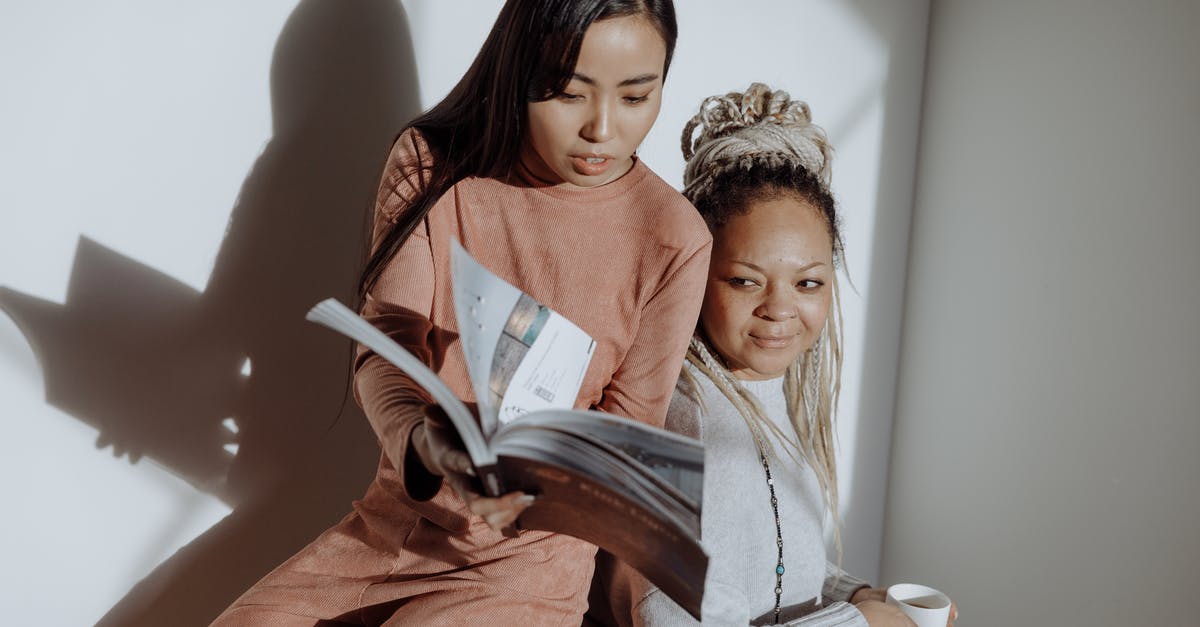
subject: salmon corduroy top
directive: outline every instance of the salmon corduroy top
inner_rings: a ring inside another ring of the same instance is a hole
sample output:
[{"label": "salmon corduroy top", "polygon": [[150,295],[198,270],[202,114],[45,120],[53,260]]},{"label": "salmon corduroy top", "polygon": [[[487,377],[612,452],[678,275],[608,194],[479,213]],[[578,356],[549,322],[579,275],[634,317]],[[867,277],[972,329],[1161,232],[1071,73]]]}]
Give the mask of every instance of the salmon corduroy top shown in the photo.
[{"label": "salmon corduroy top", "polygon": [[[614,182],[588,189],[542,186],[534,182],[473,178],[463,179],[444,194],[385,269],[365,301],[363,316],[431,366],[463,401],[474,401],[457,335],[450,281],[450,243],[455,238],[486,268],[579,325],[597,344],[575,406],[592,407],[661,426],[689,339],[695,326],[707,277],[711,238],[699,214],[680,194],[636,159],[632,169]],[[363,351],[356,362],[355,392],[384,448],[376,481],[359,513],[385,514],[384,494],[451,533],[464,533],[470,527],[468,510],[450,488],[425,472],[416,458],[405,460],[410,434],[422,418],[420,408],[429,398],[398,370],[374,354]],[[375,217],[375,241],[406,210],[430,157],[420,136],[410,129],[395,143],[381,182]]]}]

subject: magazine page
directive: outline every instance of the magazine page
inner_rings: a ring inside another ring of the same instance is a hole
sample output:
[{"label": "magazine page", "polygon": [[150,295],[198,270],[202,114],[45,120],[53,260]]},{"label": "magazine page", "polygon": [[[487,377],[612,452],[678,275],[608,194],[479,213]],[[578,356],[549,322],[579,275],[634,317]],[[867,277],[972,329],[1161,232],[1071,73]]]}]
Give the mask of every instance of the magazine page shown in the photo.
[{"label": "magazine page", "polygon": [[477,426],[473,414],[442,380],[419,359],[353,311],[335,299],[328,298],[315,305],[306,315],[306,319],[321,324],[341,333],[365,346],[403,371],[430,394],[434,401],[440,405],[455,426],[469,455],[477,468],[495,467],[495,457]]},{"label": "magazine page", "polygon": [[451,240],[451,281],[456,317],[459,328],[460,340],[468,373],[477,402],[480,426],[485,438],[490,438],[497,428],[497,403],[491,397],[489,384],[496,349],[509,317],[523,293],[490,272],[469,255],[457,240]]},{"label": "magazine page", "polygon": [[575,324],[493,274],[472,258],[455,240],[452,244],[452,281],[460,338],[479,408],[481,426],[486,437],[491,437],[500,426],[528,413],[545,409],[572,409],[595,348],[593,339]]},{"label": "magazine page", "polygon": [[[506,456],[530,458],[553,462],[564,471],[571,471],[576,480],[602,484],[608,489],[624,494],[638,504],[647,514],[659,518],[672,520],[673,524],[696,537],[701,533],[700,504],[692,502],[690,498],[660,476],[612,446],[587,434],[553,430],[538,426],[526,426],[524,420],[517,422],[513,429],[506,429],[499,440],[493,440],[492,445],[502,466]],[[576,505],[586,508],[593,506],[584,502]],[[517,455],[513,451],[525,451]]]},{"label": "magazine page", "polygon": [[669,485],[663,489],[673,493],[679,501],[688,505],[699,517],[701,506],[703,485],[704,451],[702,443],[698,440],[616,415],[595,411],[572,411],[554,410],[531,414],[515,426],[529,426],[555,430],[597,440],[619,451]]}]

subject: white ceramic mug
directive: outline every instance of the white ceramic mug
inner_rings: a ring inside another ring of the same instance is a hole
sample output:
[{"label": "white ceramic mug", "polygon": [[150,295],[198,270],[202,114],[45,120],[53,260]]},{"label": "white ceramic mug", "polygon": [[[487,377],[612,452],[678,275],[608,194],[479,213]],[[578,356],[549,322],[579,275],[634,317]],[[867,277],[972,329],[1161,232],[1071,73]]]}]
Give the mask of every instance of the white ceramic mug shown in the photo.
[{"label": "white ceramic mug", "polygon": [[933,588],[917,584],[904,583],[891,585],[887,590],[886,597],[886,603],[896,606],[916,623],[918,627],[945,627],[948,623],[951,606],[951,601],[947,595]]}]

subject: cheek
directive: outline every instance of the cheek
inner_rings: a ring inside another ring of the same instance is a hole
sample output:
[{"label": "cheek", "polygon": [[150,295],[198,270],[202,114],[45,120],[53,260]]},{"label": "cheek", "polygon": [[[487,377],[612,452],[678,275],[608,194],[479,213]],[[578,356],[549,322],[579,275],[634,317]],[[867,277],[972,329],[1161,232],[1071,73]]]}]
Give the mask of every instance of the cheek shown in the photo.
[{"label": "cheek", "polygon": [[564,125],[563,114],[553,104],[543,103],[536,103],[542,105],[531,104],[528,119],[528,134],[531,146],[536,152],[543,156],[553,152],[558,138]]},{"label": "cheek", "polygon": [[725,338],[733,338],[740,334],[740,308],[736,302],[710,290],[704,299],[700,318],[702,327],[708,337],[714,341],[720,341]]},{"label": "cheek", "polygon": [[827,319],[830,307],[830,302],[828,298],[822,298],[803,302],[799,308],[799,315],[802,321],[807,334],[811,337],[811,340],[815,340],[824,327]]},{"label": "cheek", "polygon": [[699,327],[710,340],[714,340],[722,326],[719,315],[709,304],[706,298],[699,317]]},{"label": "cheek", "polygon": [[538,154],[549,161],[551,156],[555,153],[555,135],[552,129],[542,126],[533,136],[533,148]]},{"label": "cheek", "polygon": [[657,119],[660,109],[660,103],[656,103],[633,109],[626,115],[624,123],[625,129],[624,134],[636,145],[640,144],[648,134]]}]

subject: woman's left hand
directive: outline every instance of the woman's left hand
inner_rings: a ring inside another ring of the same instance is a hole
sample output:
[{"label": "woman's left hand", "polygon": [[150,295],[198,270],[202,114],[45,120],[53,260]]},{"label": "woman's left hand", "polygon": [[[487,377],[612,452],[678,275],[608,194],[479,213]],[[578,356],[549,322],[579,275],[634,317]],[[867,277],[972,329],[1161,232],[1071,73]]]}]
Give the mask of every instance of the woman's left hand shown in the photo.
[{"label": "woman's left hand", "polygon": [[435,404],[424,407],[425,419],[412,433],[413,449],[430,473],[443,477],[466,504],[471,512],[479,516],[494,530],[510,537],[516,536],[515,523],[520,514],[534,501],[534,496],[519,492],[512,492],[496,497],[487,497],[480,493],[473,466],[462,444],[444,411]]},{"label": "woman's left hand", "polygon": [[874,600],[882,602],[886,602],[886,588],[881,588],[863,587],[856,591],[850,599],[850,603],[855,604],[868,600]]},{"label": "woman's left hand", "polygon": [[[886,588],[880,588],[864,587],[856,591],[850,599],[850,603],[855,604],[868,600],[886,601]],[[958,617],[958,612],[956,604],[952,599],[950,613],[947,627],[953,627]]]}]

